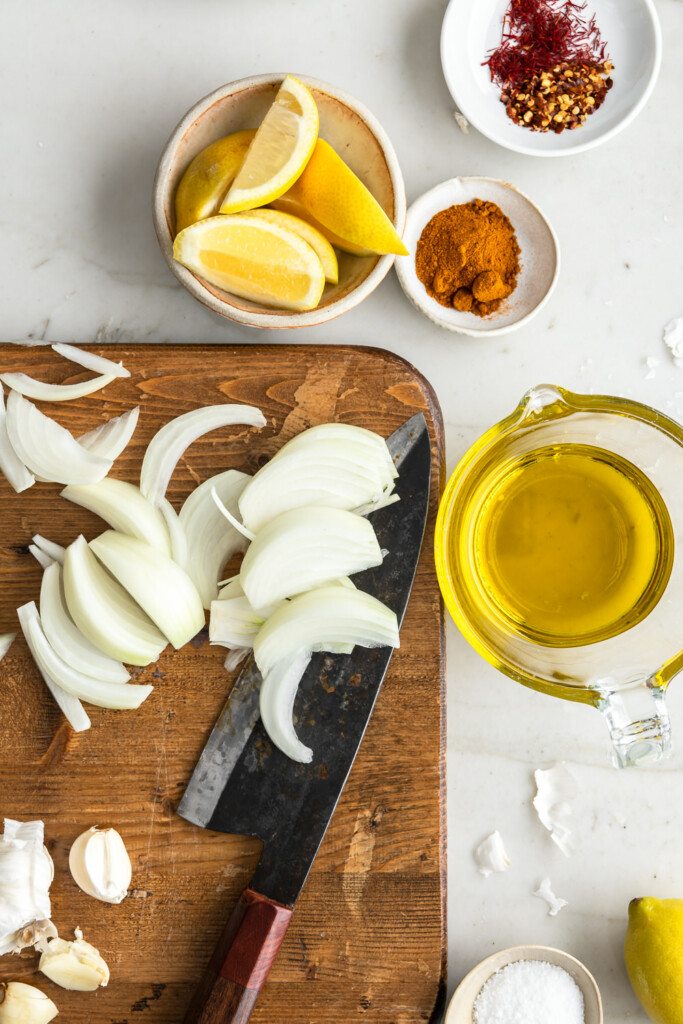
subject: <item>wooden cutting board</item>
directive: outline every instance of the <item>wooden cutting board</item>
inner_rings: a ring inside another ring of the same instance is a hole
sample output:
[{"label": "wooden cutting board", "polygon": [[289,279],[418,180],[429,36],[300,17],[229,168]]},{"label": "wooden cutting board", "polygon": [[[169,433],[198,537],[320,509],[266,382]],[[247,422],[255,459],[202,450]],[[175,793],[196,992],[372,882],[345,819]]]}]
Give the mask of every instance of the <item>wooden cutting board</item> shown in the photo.
[{"label": "wooden cutting board", "polygon": [[[253,472],[288,439],[311,424],[336,420],[362,425],[386,436],[418,410],[427,415],[433,444],[433,477],[427,534],[402,633],[364,742],[253,1017],[254,1024],[410,1024],[438,1019],[445,995],[445,735],[443,613],[432,558],[434,521],[443,480],[443,427],[437,400],[428,383],[408,363],[385,351],[370,348],[263,345],[229,347],[112,345],[98,351],[125,364],[133,374],[82,400],[41,407],[77,435],[139,403],[142,415],[133,440],[115,464],[112,475],[137,483],[144,448],[154,433],[172,417],[201,405],[235,401],[258,405],[269,420],[263,431],[231,427],[207,435],[189,448],[175,472],[168,494],[177,509],[195,484],[228,467]],[[94,994],[64,992],[38,973],[34,951],[0,958],[0,979],[33,980],[55,1000],[65,1024],[170,1024],[181,1022],[192,991],[239,894],[255,869],[261,844],[250,838],[209,833],[180,819],[174,811],[234,679],[222,667],[224,653],[201,634],[181,652],[165,651],[158,663],[138,672],[136,681],[154,683],[155,691],[137,713],[88,708],[93,728],[76,736],[62,718],[19,637],[0,666],[0,816],[45,820],[47,845],[54,859],[53,918],[63,938],[79,925],[111,966],[111,984]],[[41,571],[26,548],[35,532],[66,545],[82,531],[89,540],[104,528],[100,519],[59,498],[59,485],[39,484],[18,496],[1,480],[0,632],[17,629],[15,607],[39,596]],[[92,825],[115,826],[125,839],[134,866],[130,896],[118,907],[99,903],[79,891],[68,872],[68,852],[73,839]],[[0,368],[17,369],[51,382],[72,382],[89,376],[48,349],[0,346]]]}]

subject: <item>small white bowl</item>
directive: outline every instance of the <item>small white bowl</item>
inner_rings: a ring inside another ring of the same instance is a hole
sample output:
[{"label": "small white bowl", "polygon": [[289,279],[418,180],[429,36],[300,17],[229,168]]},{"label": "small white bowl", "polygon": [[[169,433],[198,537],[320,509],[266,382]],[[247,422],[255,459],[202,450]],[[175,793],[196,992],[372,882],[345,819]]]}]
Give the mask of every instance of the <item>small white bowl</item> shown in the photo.
[{"label": "small white bowl", "polygon": [[495,972],[512,963],[522,960],[542,961],[562,968],[571,976],[581,991],[584,999],[585,1024],[603,1024],[602,1002],[597,984],[593,976],[581,962],[566,952],[548,947],[531,945],[514,947],[498,951],[482,961],[471,970],[461,982],[453,995],[446,1012],[444,1024],[472,1024],[474,1004],[483,986]]},{"label": "small white bowl", "polygon": [[[332,319],[356,306],[375,289],[388,272],[394,260],[394,255],[362,257],[339,252],[339,284],[326,286],[319,306],[308,312],[295,312],[258,304],[223,291],[204,281],[173,259],[173,241],[175,233],[174,194],[186,167],[199,152],[215,140],[240,129],[257,127],[267,112],[285,75],[281,73],[256,76],[235,81],[221,87],[202,99],[185,114],[167,142],[158,164],[153,193],[153,221],[160,247],[167,263],[176,277],[197,300],[227,319],[261,328],[289,328],[313,326]],[[336,87],[308,76],[296,75],[310,89],[317,103],[320,117],[320,136],[330,143],[369,189],[391,219],[400,235],[404,229],[406,206],[404,182],[393,147],[379,122],[360,102]]]},{"label": "small white bowl", "polygon": [[491,82],[489,68],[482,64],[488,53],[500,44],[503,17],[509,0],[450,0],[443,21],[441,36],[441,60],[446,83],[457,106],[474,127],[493,141],[511,150],[530,155],[550,157],[568,155],[587,150],[613,137],[633,120],[646,103],[655,85],[661,62],[661,31],[653,0],[592,0],[588,14],[594,13],[609,56],[614,64],[613,87],[602,106],[579,128],[559,134],[534,132],[515,124],[507,115],[500,97],[500,88]]},{"label": "small white bowl", "polygon": [[[526,196],[509,183],[488,177],[465,177],[451,179],[436,186],[418,198],[408,209],[404,241],[410,255],[396,257],[396,271],[405,294],[419,310],[437,325],[462,334],[478,337],[501,335],[519,328],[539,312],[548,300],[556,284],[560,267],[559,243],[553,228],[537,206]],[[512,222],[521,251],[520,261],[521,269],[515,290],[496,312],[485,317],[443,306],[428,294],[415,270],[415,254],[418,241],[426,224],[440,211],[451,206],[470,202],[476,198],[496,203]]]}]

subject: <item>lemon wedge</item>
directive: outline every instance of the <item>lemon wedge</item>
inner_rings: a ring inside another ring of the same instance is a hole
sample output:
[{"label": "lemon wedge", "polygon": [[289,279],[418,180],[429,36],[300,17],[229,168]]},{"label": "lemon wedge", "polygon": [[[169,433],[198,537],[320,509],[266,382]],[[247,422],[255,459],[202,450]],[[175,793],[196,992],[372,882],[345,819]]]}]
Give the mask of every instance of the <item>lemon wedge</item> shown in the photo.
[{"label": "lemon wedge", "polygon": [[302,172],[314,149],[318,134],[319,118],[317,106],[311,92],[297,79],[289,74],[284,80],[270,108],[258,129],[244,161],[220,208],[220,213],[234,213],[265,205],[285,192]]},{"label": "lemon wedge", "polygon": [[374,255],[370,250],[355,245],[341,238],[323,225],[291,195],[291,192],[287,192],[269,205],[273,208],[292,215],[306,221],[327,238],[330,243],[337,248],[350,254],[363,256]]},{"label": "lemon wedge", "polygon": [[295,232],[311,246],[320,260],[326,280],[331,283],[338,283],[338,262],[333,247],[325,236],[308,222],[296,216],[273,209],[256,209],[248,212],[250,215],[281,226]]},{"label": "lemon wedge", "polygon": [[236,132],[213,143],[199,153],[191,162],[184,173],[177,190],[175,199],[176,233],[197,221],[217,214],[220,204],[243,162],[250,144],[256,133],[253,128]]},{"label": "lemon wedge", "polygon": [[174,243],[174,258],[205,281],[223,290],[259,303],[299,311],[313,309],[318,305],[326,281],[321,262],[312,247],[294,231],[248,213],[236,215],[221,215],[197,222],[178,233]]},{"label": "lemon wedge", "polygon": [[372,194],[325,140],[318,139],[313,153],[301,174],[294,183],[289,193],[290,197],[300,203],[324,227],[346,241],[379,254],[393,253],[406,255],[407,251],[389,218]]}]

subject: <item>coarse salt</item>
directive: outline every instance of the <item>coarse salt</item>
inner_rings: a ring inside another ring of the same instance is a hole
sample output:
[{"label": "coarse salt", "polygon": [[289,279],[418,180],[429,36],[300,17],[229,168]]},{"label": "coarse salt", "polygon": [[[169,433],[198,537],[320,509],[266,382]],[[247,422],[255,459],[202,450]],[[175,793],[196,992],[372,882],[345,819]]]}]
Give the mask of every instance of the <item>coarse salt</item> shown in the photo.
[{"label": "coarse salt", "polygon": [[564,969],[546,962],[519,960],[495,972],[482,988],[474,1004],[473,1024],[568,1024],[585,1024],[583,995],[574,980]]}]

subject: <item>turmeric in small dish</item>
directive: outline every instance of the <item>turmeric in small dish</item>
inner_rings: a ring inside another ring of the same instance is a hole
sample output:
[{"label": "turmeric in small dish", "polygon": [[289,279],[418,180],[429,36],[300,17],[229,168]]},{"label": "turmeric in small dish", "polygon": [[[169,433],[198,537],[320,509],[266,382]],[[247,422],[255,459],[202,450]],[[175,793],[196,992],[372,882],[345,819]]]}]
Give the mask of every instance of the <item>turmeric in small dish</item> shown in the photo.
[{"label": "turmeric in small dish", "polygon": [[513,292],[520,270],[520,250],[512,223],[497,205],[477,198],[471,202],[450,207],[437,213],[424,228],[416,247],[416,271],[428,294],[442,305],[484,317],[494,313]]}]

